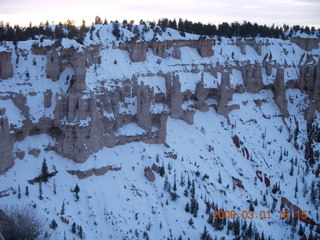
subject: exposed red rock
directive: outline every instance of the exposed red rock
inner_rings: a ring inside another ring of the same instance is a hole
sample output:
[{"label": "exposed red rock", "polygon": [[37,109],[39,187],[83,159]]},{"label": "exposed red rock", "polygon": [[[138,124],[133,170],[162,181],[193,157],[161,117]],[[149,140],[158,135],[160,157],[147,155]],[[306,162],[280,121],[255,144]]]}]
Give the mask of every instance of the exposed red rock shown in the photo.
[{"label": "exposed red rock", "polygon": [[245,189],[241,180],[232,176],[232,179],[236,186],[240,188]]},{"label": "exposed red rock", "polygon": [[109,171],[119,171],[122,169],[118,167],[107,166],[96,169],[95,168],[88,170],[84,171],[76,170],[68,170],[67,172],[72,175],[76,175],[79,179],[83,179],[92,176],[94,173],[94,175],[99,176],[103,175]]}]

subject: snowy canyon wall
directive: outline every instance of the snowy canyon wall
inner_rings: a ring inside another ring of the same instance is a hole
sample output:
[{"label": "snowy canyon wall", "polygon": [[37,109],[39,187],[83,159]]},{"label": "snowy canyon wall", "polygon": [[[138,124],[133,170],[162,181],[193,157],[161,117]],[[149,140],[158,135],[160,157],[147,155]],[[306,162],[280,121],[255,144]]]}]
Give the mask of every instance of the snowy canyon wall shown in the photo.
[{"label": "snowy canyon wall", "polygon": [[93,153],[103,148],[136,141],[148,143],[166,144],[166,123],[168,116],[192,124],[195,111],[207,111],[212,106],[219,114],[227,116],[230,111],[241,107],[231,102],[234,93],[258,93],[262,90],[272,91],[274,98],[283,118],[289,117],[286,94],[287,89],[298,89],[308,95],[309,108],[305,115],[310,127],[309,140],[306,144],[306,158],[313,158],[312,142],[319,139],[319,129],[312,129],[315,111],[320,111],[320,84],[319,39],[309,39],[295,38],[286,41],[275,39],[211,39],[192,35],[182,39],[143,40],[134,37],[129,41],[116,41],[110,34],[104,38],[97,35],[97,39],[87,40],[82,46],[73,40],[64,39],[57,41],[30,41],[18,43],[16,47],[9,43],[4,43],[0,49],[0,170],[1,174],[13,166],[15,159],[25,154],[14,148],[14,143],[30,135],[46,133],[56,139],[56,143],[51,148],[61,155],[80,163],[85,161]]}]

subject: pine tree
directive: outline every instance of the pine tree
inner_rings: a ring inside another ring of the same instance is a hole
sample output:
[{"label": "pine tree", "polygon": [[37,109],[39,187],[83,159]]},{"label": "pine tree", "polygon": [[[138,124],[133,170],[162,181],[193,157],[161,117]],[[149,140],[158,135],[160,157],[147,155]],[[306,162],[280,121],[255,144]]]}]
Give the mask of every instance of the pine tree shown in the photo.
[{"label": "pine tree", "polygon": [[39,199],[42,200],[43,200],[42,191],[42,182],[39,182]]},{"label": "pine tree", "polygon": [[300,237],[301,235],[301,238],[304,234],[304,231],[302,225],[300,224],[298,233]]},{"label": "pine tree", "polygon": [[250,222],[247,232],[247,236],[250,240],[253,235],[252,222]]},{"label": "pine tree", "polygon": [[174,175],[174,180],[173,191],[176,191],[177,190],[176,179],[176,175]]},{"label": "pine tree", "polygon": [[219,172],[218,179],[218,183],[221,184],[222,182],[220,171]]},{"label": "pine tree", "polygon": [[240,232],[240,223],[238,219],[236,219],[234,223],[234,227],[233,231],[234,229],[234,234],[235,236],[239,236]]},{"label": "pine tree", "polygon": [[211,226],[213,223],[213,215],[214,214],[210,213],[208,218],[207,221]]},{"label": "pine tree", "polygon": [[53,189],[53,193],[56,194],[57,193],[56,190],[56,183],[54,178]]},{"label": "pine tree", "polygon": [[254,211],[254,207],[253,204],[252,199],[250,199],[249,210],[250,211]]},{"label": "pine tree", "polygon": [[185,207],[185,210],[188,214],[190,211],[189,203],[187,203]]},{"label": "pine tree", "polygon": [[65,211],[65,202],[63,201],[62,207],[60,213],[62,215],[64,215]]},{"label": "pine tree", "polygon": [[296,180],[295,191],[295,198],[297,198],[298,186],[298,180]]},{"label": "pine tree", "polygon": [[165,174],[165,169],[163,165],[160,167],[160,169],[159,173],[162,178]]},{"label": "pine tree", "polygon": [[182,173],[181,172],[180,186],[183,187],[184,187],[185,183],[184,177]]},{"label": "pine tree", "polygon": [[77,183],[73,191],[71,192],[74,192],[77,200],[79,200],[79,195],[80,189],[78,185]]},{"label": "pine tree", "polygon": [[72,233],[76,234],[76,226],[75,222],[73,222],[71,232],[72,230]]},{"label": "pine tree", "polygon": [[291,163],[290,176],[293,176],[294,170],[293,165],[293,161],[291,161],[292,165]]},{"label": "pine tree", "polygon": [[201,240],[207,240],[208,238],[208,232],[206,228],[206,226],[204,226],[204,228],[203,232],[201,236]]},{"label": "pine tree", "polygon": [[43,182],[47,182],[48,180],[48,168],[45,157],[42,164],[41,173],[41,174]]},{"label": "pine tree", "polygon": [[20,185],[18,185],[18,199],[21,199],[21,194]]},{"label": "pine tree", "polygon": [[54,219],[53,219],[50,225],[48,226],[51,228],[55,230],[58,226],[58,225]]},{"label": "pine tree", "polygon": [[83,239],[83,230],[81,226],[79,226],[78,237],[79,235],[80,239]]}]

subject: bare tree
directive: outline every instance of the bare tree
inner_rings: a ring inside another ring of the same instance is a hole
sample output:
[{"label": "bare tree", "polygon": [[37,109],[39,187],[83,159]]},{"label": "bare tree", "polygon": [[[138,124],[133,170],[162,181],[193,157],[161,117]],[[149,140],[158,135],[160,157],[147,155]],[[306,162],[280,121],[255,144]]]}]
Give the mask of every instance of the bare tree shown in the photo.
[{"label": "bare tree", "polygon": [[2,207],[2,210],[0,210],[0,231],[5,239],[16,240],[38,240],[43,239],[45,230],[44,229],[44,221],[38,216],[37,211],[33,208],[29,206],[19,206],[13,205],[15,206],[8,206]]}]

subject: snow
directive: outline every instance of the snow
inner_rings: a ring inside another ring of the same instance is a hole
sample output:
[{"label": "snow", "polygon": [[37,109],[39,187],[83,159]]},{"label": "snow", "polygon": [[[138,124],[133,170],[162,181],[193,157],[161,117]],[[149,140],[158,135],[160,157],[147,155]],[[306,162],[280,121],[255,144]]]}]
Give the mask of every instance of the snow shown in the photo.
[{"label": "snow", "polygon": [[[70,231],[72,222],[82,226],[86,239],[141,239],[145,230],[151,239],[171,239],[184,238],[199,239],[205,225],[210,235],[233,240],[233,234],[226,235],[226,228],[219,232],[207,223],[204,198],[226,210],[247,211],[250,199],[258,201],[255,212],[272,210],[273,198],[280,200],[284,196],[307,212],[310,217],[318,222],[314,204],[310,202],[310,187],[315,177],[314,168],[306,175],[305,144],[308,140],[305,114],[308,109],[310,101],[307,94],[297,89],[286,89],[289,117],[282,117],[271,90],[263,90],[257,93],[235,93],[228,105],[238,104],[240,108],[230,112],[227,117],[218,114],[212,106],[218,105],[214,90],[221,84],[221,71],[216,78],[209,72],[211,67],[232,69],[229,82],[233,88],[243,84],[242,74],[237,68],[237,61],[253,64],[262,64],[265,57],[274,65],[289,65],[285,70],[285,82],[299,80],[297,65],[306,63],[306,52],[288,40],[258,38],[262,46],[260,56],[251,46],[246,46],[246,55],[242,54],[234,39],[222,38],[213,45],[214,55],[203,59],[195,48],[181,47],[181,60],[171,57],[172,49],[167,49],[168,57],[163,59],[154,55],[150,48],[147,52],[146,61],[132,63],[128,51],[117,48],[120,43],[131,39],[135,35],[120,25],[121,37],[118,41],[112,34],[113,25],[104,25],[95,25],[90,40],[90,32],[85,38],[84,47],[101,44],[101,64],[94,64],[87,69],[86,78],[87,94],[83,96],[88,99],[91,93],[104,94],[117,88],[130,89],[122,94],[118,103],[119,113],[134,119],[137,113],[137,99],[134,95],[134,86],[143,84],[153,88],[155,94],[167,93],[164,74],[169,73],[179,75],[182,92],[195,93],[197,84],[202,80],[205,88],[210,88],[210,97],[205,101],[210,107],[208,112],[200,112],[194,108],[195,100],[184,100],[182,109],[195,111],[194,124],[190,125],[183,121],[168,116],[166,144],[149,144],[137,142],[102,149],[90,156],[86,162],[80,164],[59,155],[48,146],[55,146],[55,140],[45,134],[26,137],[14,145],[14,152],[25,151],[26,156],[21,160],[15,159],[15,166],[0,177],[0,192],[11,187],[16,190],[20,184],[23,198],[18,199],[16,194],[0,198],[0,204],[18,204],[35,205],[47,225],[54,219],[58,222],[57,230],[47,229],[52,239],[62,239],[65,233],[67,239],[77,239]],[[12,43],[5,43],[0,46],[0,51],[12,51],[13,77],[0,81],[1,98],[5,99],[10,94],[20,94],[26,98],[31,120],[36,125],[43,116],[53,120],[56,95],[65,94],[75,73],[71,66],[66,67],[56,82],[48,78],[45,70],[47,62],[46,56],[31,54],[32,45],[50,46],[53,42],[49,40],[40,41],[33,40],[18,43],[17,55]],[[252,219],[258,230],[277,239],[288,239],[292,228],[279,219],[277,212],[281,205],[279,200],[270,219]],[[144,169],[153,165],[164,166],[165,174],[172,187],[176,175],[178,200],[172,201],[169,193],[163,189],[165,179],[155,172],[155,182],[149,182],[144,175]],[[14,130],[21,128],[25,117],[11,99],[0,101],[0,108],[6,108],[6,117]],[[27,181],[39,175],[43,159],[47,160],[49,170],[57,169],[57,175],[42,186],[44,199],[39,199],[39,185],[30,185]],[[184,209],[190,198],[184,196],[188,178],[195,183],[196,192],[195,196],[199,204],[198,216],[194,217]],[[134,136],[157,133],[158,129],[153,126],[151,133],[131,122],[123,125],[116,131],[117,136]],[[66,171],[98,169],[106,166],[120,167],[120,171],[109,171],[103,175],[79,179]],[[168,29],[158,36],[156,41],[198,39],[199,35],[187,34],[183,38],[177,30]],[[150,112],[154,114],[169,113],[169,105],[154,101],[150,104]],[[262,67],[263,85],[273,84],[277,69],[273,67],[270,77]],[[84,120],[69,122],[65,118],[60,122],[71,127],[77,125],[84,127],[90,125],[91,117]],[[140,41],[150,41],[154,36],[153,30],[143,31],[144,25],[138,25],[141,35]],[[60,45],[65,48],[74,47],[81,51],[81,46],[73,40],[63,39]],[[257,177],[256,171],[260,171],[271,180],[271,185],[268,189]],[[52,91],[51,108],[44,108],[44,93],[48,90]],[[240,179],[246,189],[233,188],[232,176]],[[71,190],[77,183],[80,188],[80,201],[76,200]],[[271,189],[275,183],[280,183],[282,193],[272,193]],[[114,120],[114,113],[101,110],[102,116]],[[316,111],[313,126],[320,126],[320,113]],[[297,159],[293,177],[289,174],[293,159]],[[238,149],[232,139],[236,134],[242,143]],[[39,157],[28,154],[34,148],[41,150]],[[320,53],[318,48],[308,53],[317,58]],[[314,151],[320,151],[320,144],[313,141]],[[298,198],[295,197],[295,181],[299,184]],[[63,216],[60,212],[63,201],[67,205]],[[30,196],[23,195],[25,186],[29,187]],[[309,192],[304,196],[301,190],[305,184]],[[68,219],[70,223],[66,224],[61,221],[61,217]],[[176,159],[169,158],[169,153],[178,155]],[[191,217],[195,223],[193,228],[188,222]],[[265,192],[267,204],[261,204]],[[57,189],[57,194],[53,194],[54,181]],[[221,184],[217,180],[220,173],[222,180]],[[182,187],[181,174],[185,182]],[[296,128],[300,130],[295,137]],[[206,173],[209,179],[203,178]],[[139,236],[135,236],[136,228]]]},{"label": "snow", "polygon": [[17,130],[23,126],[23,120],[25,120],[25,118],[20,109],[18,109],[11,99],[6,99],[8,100],[0,100],[0,109],[3,108],[6,110],[5,115],[9,122],[9,124],[14,125]]},{"label": "snow", "polygon": [[197,83],[200,81],[201,81],[201,73],[194,73],[180,72],[179,74],[179,78],[181,85],[181,92],[185,92],[189,90],[190,91],[193,93],[195,93]]},{"label": "snow", "polygon": [[127,124],[118,129],[116,135],[120,136],[121,135],[130,136],[141,135],[146,133],[146,131],[138,126],[136,123],[131,123]]},{"label": "snow", "polygon": [[156,76],[149,76],[151,77],[145,76],[147,77],[140,77],[138,80],[139,85],[141,85],[143,81],[144,85],[147,85],[154,89],[154,94],[162,93],[166,93],[165,79],[164,77]]}]

